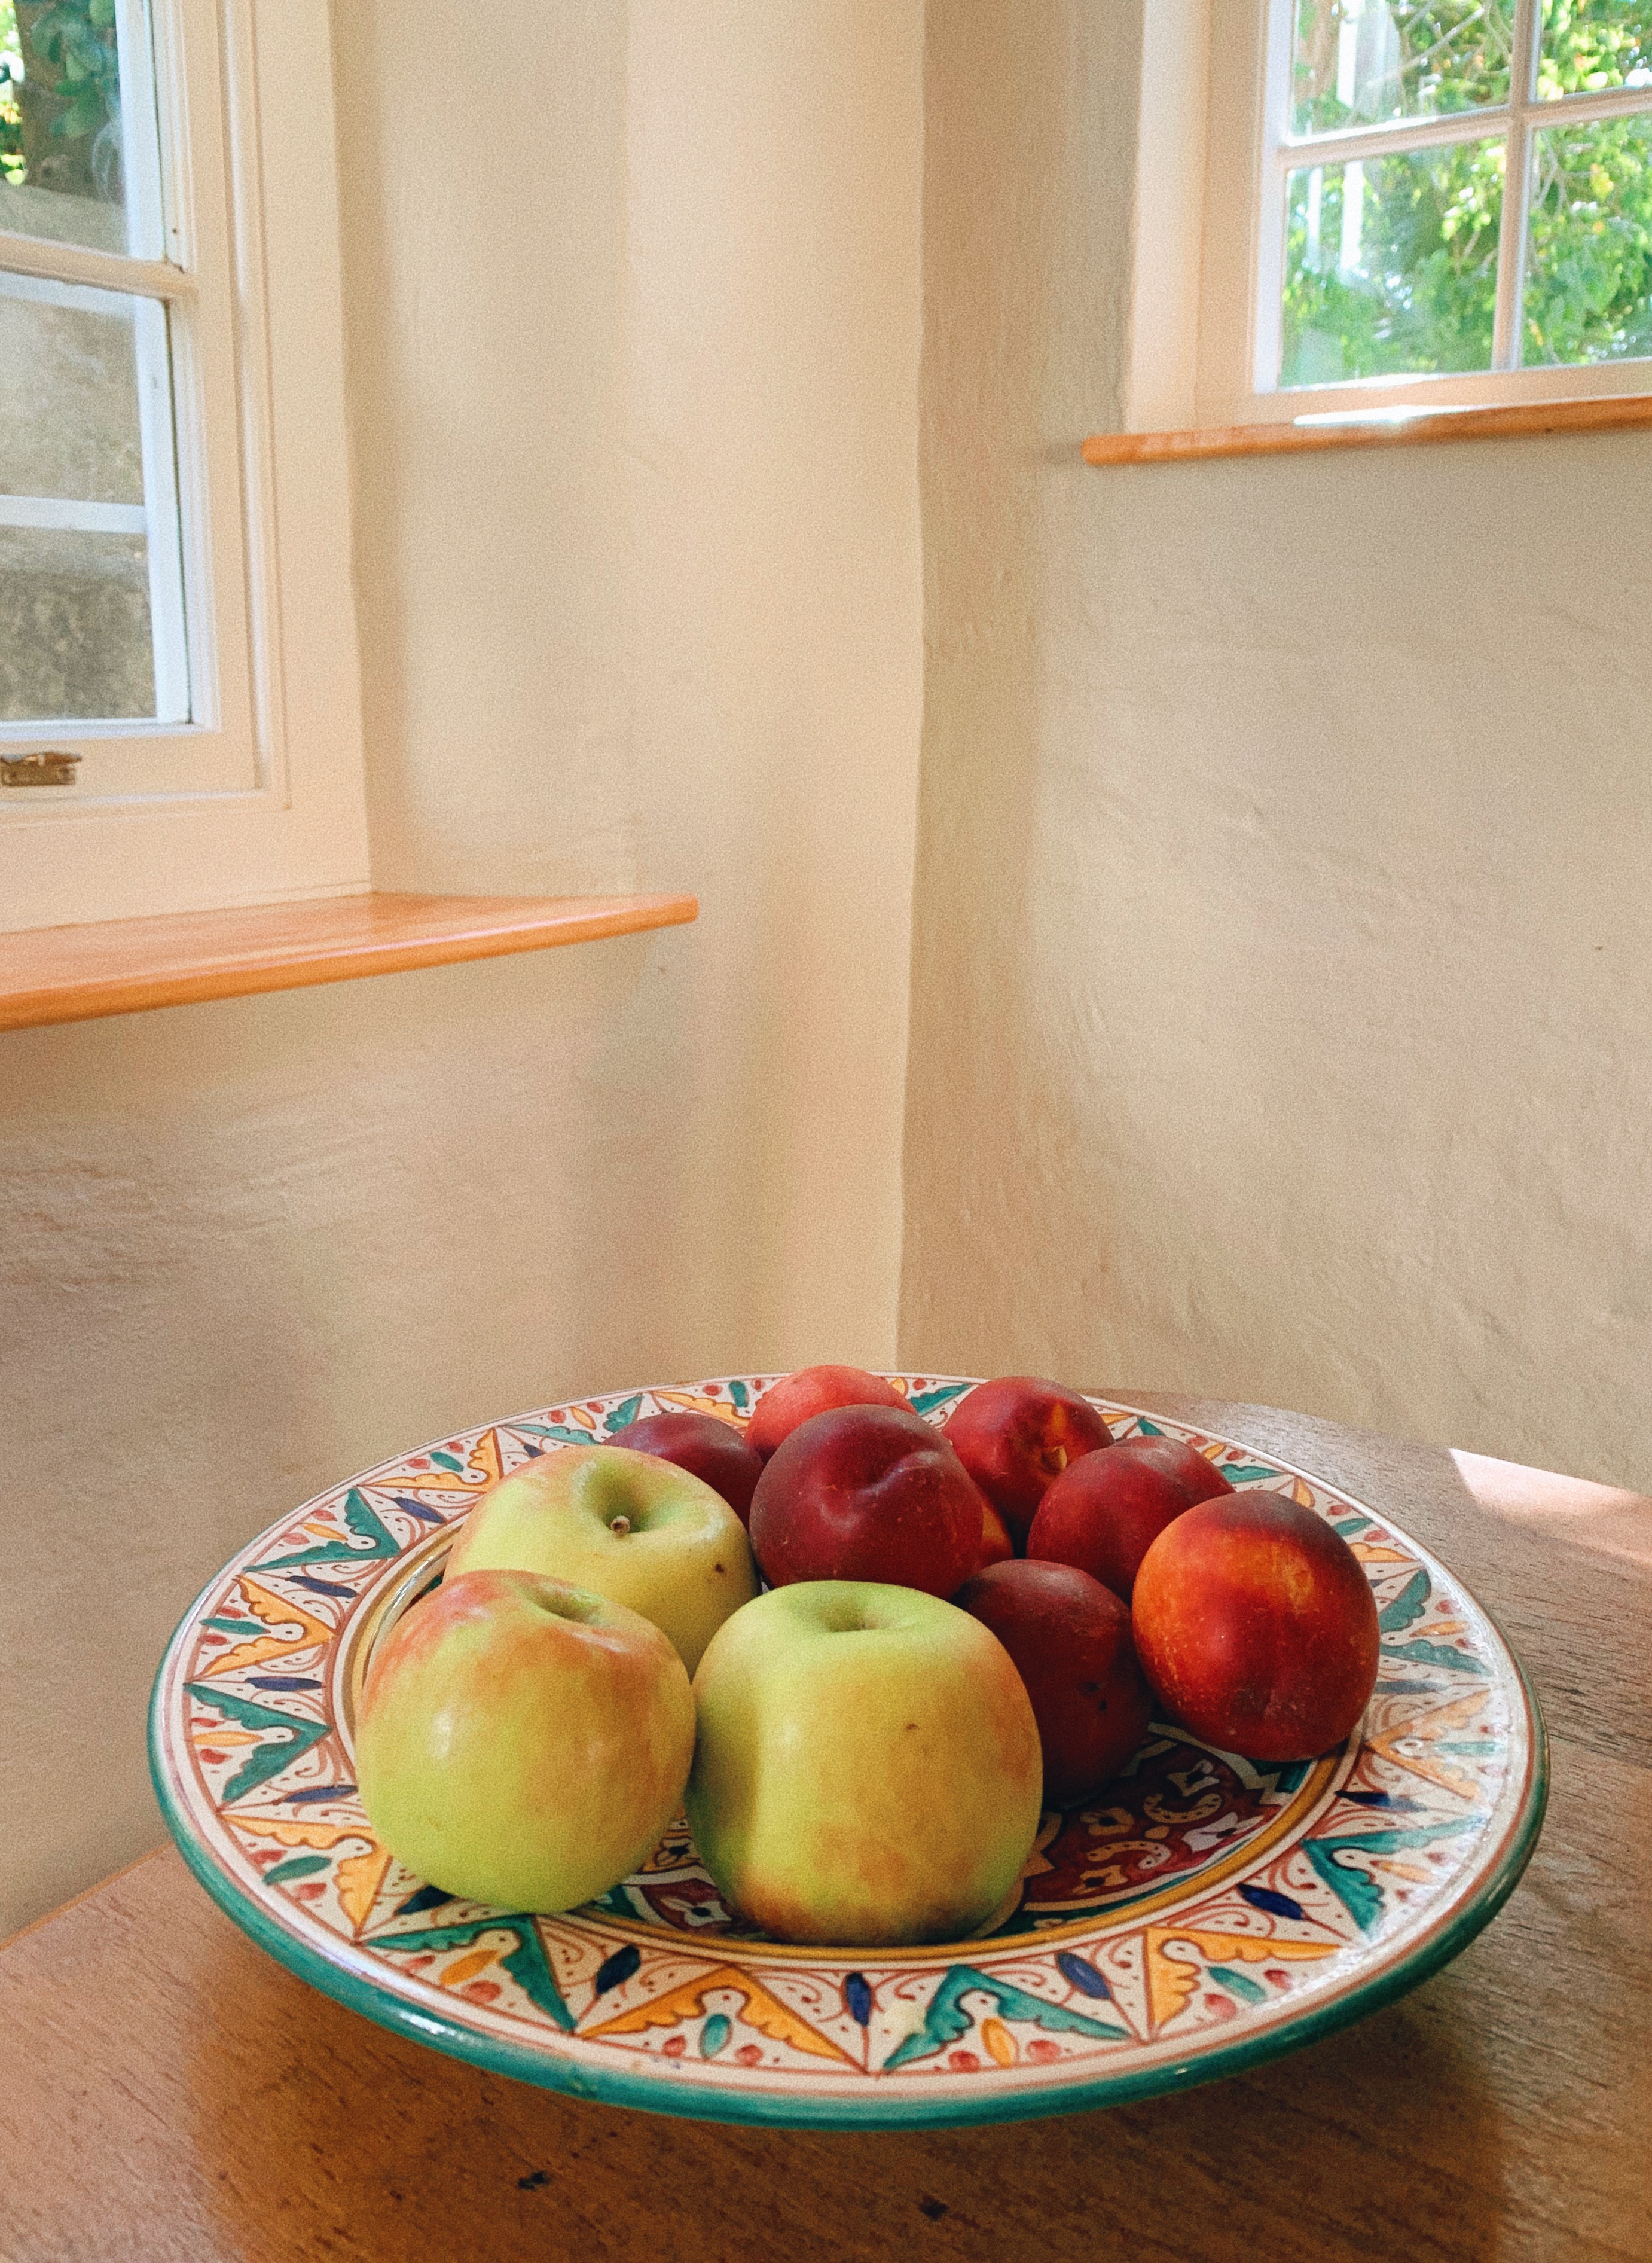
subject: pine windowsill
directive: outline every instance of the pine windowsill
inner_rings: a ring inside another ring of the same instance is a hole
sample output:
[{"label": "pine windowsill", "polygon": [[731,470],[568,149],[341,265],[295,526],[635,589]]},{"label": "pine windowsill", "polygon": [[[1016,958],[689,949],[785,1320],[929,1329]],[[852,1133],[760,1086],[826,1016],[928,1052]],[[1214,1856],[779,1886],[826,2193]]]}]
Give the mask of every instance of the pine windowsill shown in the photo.
[{"label": "pine windowsill", "polygon": [[1439,410],[1421,414],[1374,411],[1366,419],[1333,423],[1265,423],[1173,431],[1091,435],[1083,444],[1084,461],[1095,466],[1174,463],[1230,457],[1279,454],[1652,427],[1652,393]]},{"label": "pine windowsill", "polygon": [[693,896],[667,894],[542,899],[369,893],[234,909],[31,929],[0,935],[0,1030],[38,1026],[141,1011],[166,1006],[300,987],[405,970],[528,951],[692,922],[699,908]]}]

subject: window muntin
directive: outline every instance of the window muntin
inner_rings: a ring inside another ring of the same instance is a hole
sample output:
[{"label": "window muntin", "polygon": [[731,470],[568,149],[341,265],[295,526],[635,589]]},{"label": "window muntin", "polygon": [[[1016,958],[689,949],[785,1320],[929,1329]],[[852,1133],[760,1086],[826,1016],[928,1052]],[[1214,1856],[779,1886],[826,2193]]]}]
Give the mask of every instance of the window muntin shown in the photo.
[{"label": "window muntin", "polygon": [[1252,355],[1257,393],[1381,380],[1585,366],[1652,355],[1652,0],[1273,0]]}]

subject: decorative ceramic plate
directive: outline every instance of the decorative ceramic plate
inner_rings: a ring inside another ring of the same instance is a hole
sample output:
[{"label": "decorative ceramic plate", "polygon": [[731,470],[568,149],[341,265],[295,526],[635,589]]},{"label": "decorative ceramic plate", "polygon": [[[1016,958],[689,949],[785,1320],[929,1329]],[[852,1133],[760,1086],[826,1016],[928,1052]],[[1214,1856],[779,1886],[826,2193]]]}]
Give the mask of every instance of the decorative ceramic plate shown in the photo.
[{"label": "decorative ceramic plate", "polygon": [[[432,1581],[476,1491],[533,1453],[617,1436],[642,1414],[675,1408],[745,1412],[770,1378],[739,1377],[614,1395],[502,1421],[392,1461],[320,1496],[249,1544],[211,1583],[174,1635],[157,1675],[150,1725],[151,1769],[170,1826],[196,1876],[255,1941],[323,1992],[386,2026],[498,2071],[610,2102],[726,2121],[847,2127],[964,2123],[1093,2108],[1222,2076],[1317,2037],[1402,1994],[1454,1955],[1491,1919],[1517,1883],[1536,1840],[1545,1802],[1544,1737],[1534,1699],[1499,1631],[1459,1580],[1403,1532],[1331,1486],[1250,1448],[1098,1399],[1117,1437],[1158,1431],[1189,1439],[1236,1485],[1285,1492],[1332,1522],[1366,1566],[1381,1613],[1381,1674],[1364,1723],[1343,1747],[1309,1763],[1256,1766],[1170,1726],[1154,1728],[1128,1771],[1085,1810],[1047,1816],[1013,1902],[978,1938],[896,1951],[795,1947],[760,1938],[731,1920],[681,1823],[637,1874],[574,1913],[539,1917],[457,1900],[403,1869],[373,1836],[352,1783],[353,1707],[372,1642]],[[927,1418],[941,1422],[968,1380],[893,1377]]]}]

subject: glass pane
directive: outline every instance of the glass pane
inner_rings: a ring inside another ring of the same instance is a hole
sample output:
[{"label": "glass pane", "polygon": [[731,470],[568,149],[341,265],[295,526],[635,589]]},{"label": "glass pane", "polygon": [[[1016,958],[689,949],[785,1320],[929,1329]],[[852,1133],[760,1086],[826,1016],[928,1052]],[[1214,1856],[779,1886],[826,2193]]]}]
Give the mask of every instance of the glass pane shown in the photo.
[{"label": "glass pane", "polygon": [[1515,0],[1296,0],[1291,132],[1301,136],[1403,118],[1448,114],[1509,100]]},{"label": "glass pane", "polygon": [[160,257],[163,249],[154,73],[145,0],[0,0],[0,229],[144,257]]},{"label": "glass pane", "polygon": [[1526,365],[1583,364],[1652,355],[1652,113],[1547,131],[1534,136],[1534,177],[1523,323],[1523,359]]},{"label": "glass pane", "polygon": [[19,276],[0,276],[0,493],[137,505],[145,501],[133,312],[136,302],[112,293],[76,290]]},{"label": "glass pane", "polygon": [[188,690],[165,308],[154,301],[0,271],[0,719],[46,721],[140,715],[179,722],[188,715]]},{"label": "glass pane", "polygon": [[1652,88],[1652,0],[1544,0],[1538,86],[1544,99],[1634,85]]},{"label": "glass pane", "polygon": [[56,721],[69,718],[153,718],[156,706],[147,543],[143,536],[13,527],[0,521],[0,721]]},{"label": "glass pane", "polygon": [[1490,367],[1504,151],[1501,140],[1454,145],[1355,163],[1294,170],[1288,177],[1280,386],[1297,387],[1386,374],[1478,371]]}]

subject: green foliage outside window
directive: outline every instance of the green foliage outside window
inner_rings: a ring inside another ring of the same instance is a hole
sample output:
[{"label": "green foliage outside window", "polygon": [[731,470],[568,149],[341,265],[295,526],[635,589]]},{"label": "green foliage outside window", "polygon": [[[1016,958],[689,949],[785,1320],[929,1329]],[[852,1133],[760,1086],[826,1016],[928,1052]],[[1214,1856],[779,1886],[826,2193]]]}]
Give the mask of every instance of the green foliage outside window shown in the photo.
[{"label": "green foliage outside window", "polygon": [[[1483,370],[1490,365],[1504,157],[1503,140],[1491,138],[1367,162],[1361,191],[1338,165],[1292,172],[1288,196],[1281,383],[1296,386],[1381,374]],[[1526,365],[1586,363],[1652,353],[1652,113],[1540,131],[1536,134],[1521,351]],[[1345,104],[1336,96],[1340,30],[1361,13],[1343,0],[1301,0],[1294,109],[1299,130],[1328,132],[1391,117],[1454,113],[1508,97],[1510,7],[1448,0],[1432,5],[1388,0],[1384,74]],[[1539,90],[1545,98],[1652,83],[1652,0],[1544,0]],[[1360,196],[1357,257],[1344,264],[1344,206]]]},{"label": "green foliage outside window", "polygon": [[121,198],[119,64],[114,0],[0,0],[0,179],[117,203]]}]

